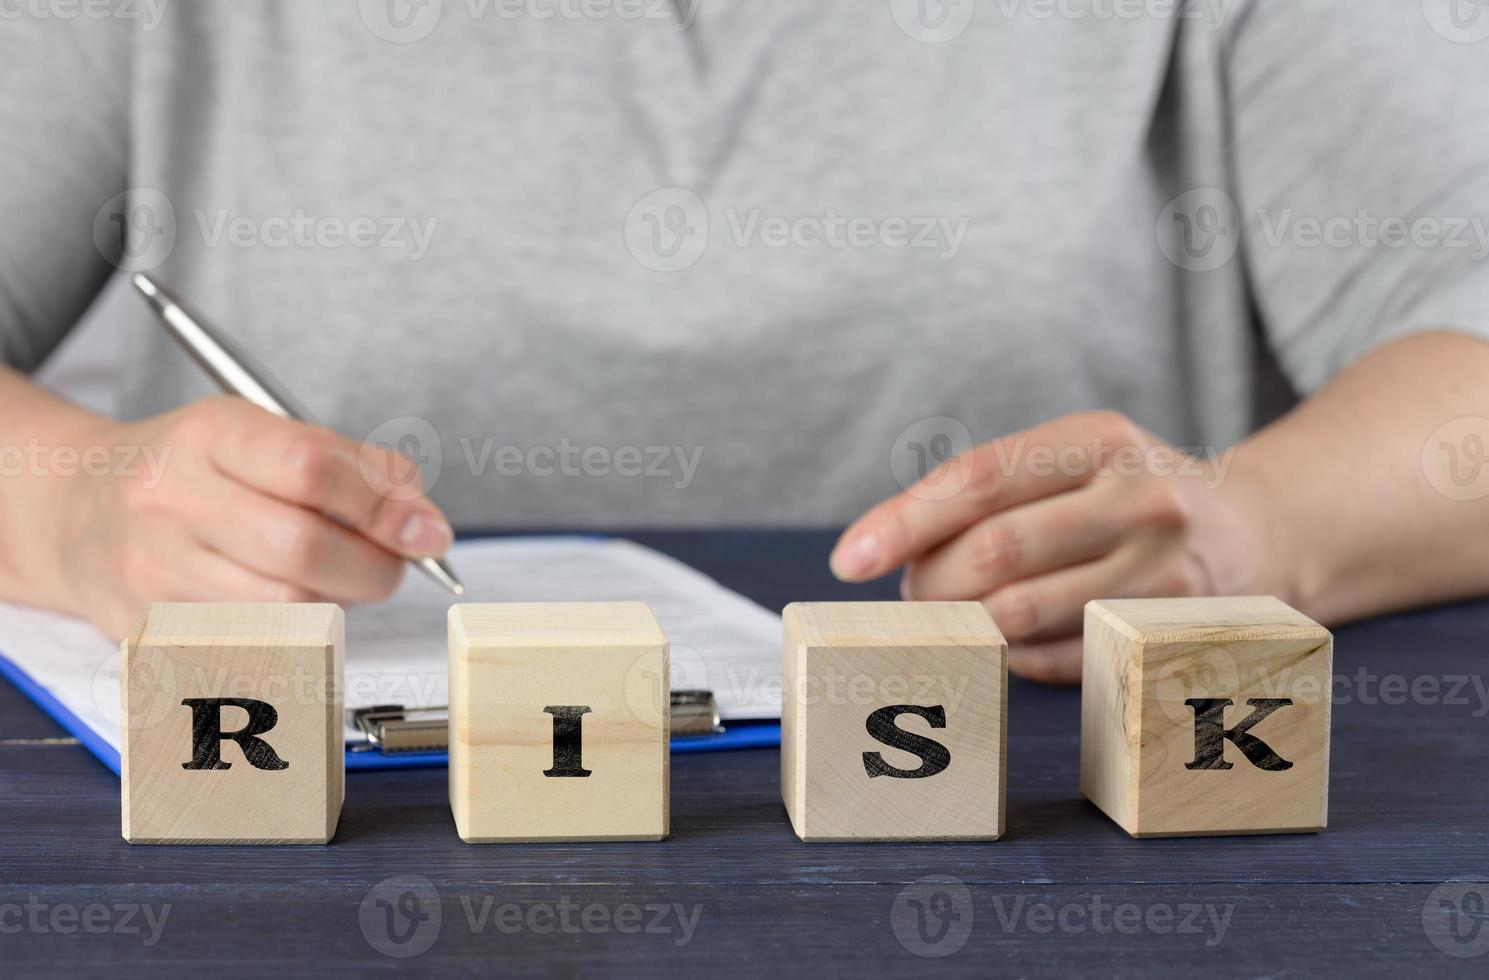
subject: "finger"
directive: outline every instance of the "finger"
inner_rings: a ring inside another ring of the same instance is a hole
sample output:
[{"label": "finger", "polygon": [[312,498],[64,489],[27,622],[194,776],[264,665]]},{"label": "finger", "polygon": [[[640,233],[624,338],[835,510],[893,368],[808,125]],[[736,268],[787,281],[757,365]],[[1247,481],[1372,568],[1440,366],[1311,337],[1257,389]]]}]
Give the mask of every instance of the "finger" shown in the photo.
[{"label": "finger", "polygon": [[441,556],[454,540],[450,525],[439,510],[423,495],[415,464],[403,456],[381,448],[363,445],[325,429],[284,420],[253,408],[251,413],[225,426],[220,438],[211,443],[211,458],[218,471],[249,487],[288,503],[315,510],[371,539],[385,549],[409,557]]},{"label": "finger", "polygon": [[393,592],[403,577],[404,559],[312,511],[260,494],[230,480],[220,478],[195,498],[200,503],[186,516],[198,540],[209,549],[259,575],[344,603],[381,601]]},{"label": "finger", "polygon": [[183,572],[176,601],[295,603],[328,601],[328,597],[302,587],[263,575],[208,548],[202,548],[182,568]]},{"label": "finger", "polygon": [[982,600],[1009,642],[1033,642],[1059,639],[1081,632],[1085,604],[1092,599],[1159,597],[1177,597],[1208,594],[1212,589],[1203,566],[1181,546],[1176,533],[1158,532],[1131,540],[1101,559],[1008,584]]},{"label": "finger", "polygon": [[1092,599],[1134,597],[1144,593],[1134,586],[1138,570],[1137,561],[1141,548],[1123,548],[1098,560],[1011,583],[994,592],[983,600],[994,620],[1010,643],[1047,641],[1080,632],[1085,604]]},{"label": "finger", "polygon": [[104,596],[90,616],[110,636],[118,638],[127,634],[144,608],[154,602],[322,602],[325,598],[305,589],[261,575],[210,550],[182,529],[175,533],[166,531],[152,537],[151,553],[143,557],[138,573],[130,577],[130,589]]},{"label": "finger", "polygon": [[[934,548],[985,516],[1086,484],[1098,469],[1100,451],[1138,438],[1139,431],[1123,417],[1105,412],[1074,414],[980,446],[945,463],[907,491],[873,508],[845,531],[830,560],[834,573],[845,581],[862,581],[878,577]],[[948,487],[961,489],[948,495]]]},{"label": "finger", "polygon": [[1100,498],[1084,489],[1050,497],[983,519],[958,536],[907,566],[901,594],[910,600],[964,600],[986,596],[1006,584],[1098,558],[1114,549],[1128,527],[1113,508],[1102,506]]},{"label": "finger", "polygon": [[1028,644],[1011,646],[1009,652],[1009,670],[1016,675],[1033,682],[1056,686],[1070,686],[1079,684],[1082,678],[1082,660],[1083,642],[1079,636],[1042,644]]}]

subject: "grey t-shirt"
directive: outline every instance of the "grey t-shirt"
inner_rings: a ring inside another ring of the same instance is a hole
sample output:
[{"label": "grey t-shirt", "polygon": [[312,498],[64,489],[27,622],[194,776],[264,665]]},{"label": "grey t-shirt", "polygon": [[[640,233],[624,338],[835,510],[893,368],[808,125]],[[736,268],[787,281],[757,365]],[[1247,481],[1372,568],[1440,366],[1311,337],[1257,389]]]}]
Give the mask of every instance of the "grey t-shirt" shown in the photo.
[{"label": "grey t-shirt", "polygon": [[[461,527],[843,523],[943,453],[1068,412],[1110,406],[1185,447],[1228,446],[1384,340],[1441,325],[1489,336],[1489,9],[1471,0],[1041,0],[643,0],[120,0],[115,6],[27,4],[0,17],[0,355],[28,371],[44,360],[118,268],[149,270],[231,331],[331,426],[414,451],[434,478],[434,495]],[[210,390],[137,303],[122,308],[121,412],[157,413]]]}]

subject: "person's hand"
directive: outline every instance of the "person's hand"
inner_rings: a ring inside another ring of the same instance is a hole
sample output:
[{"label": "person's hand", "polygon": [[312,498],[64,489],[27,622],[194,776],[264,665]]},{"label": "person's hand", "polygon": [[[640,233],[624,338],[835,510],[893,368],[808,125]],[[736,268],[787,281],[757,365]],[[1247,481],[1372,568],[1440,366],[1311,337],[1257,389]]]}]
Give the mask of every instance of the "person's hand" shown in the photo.
[{"label": "person's hand", "polygon": [[386,598],[402,580],[404,557],[441,556],[452,542],[451,527],[437,508],[424,497],[417,466],[404,456],[348,439],[328,430],[278,418],[240,399],[219,396],[134,424],[110,423],[75,440],[111,463],[106,474],[79,472],[58,483],[47,553],[55,555],[56,606],[89,618],[115,638],[125,634],[145,605],[151,601],[364,602]]},{"label": "person's hand", "polygon": [[1229,456],[1188,457],[1114,412],[1075,414],[982,446],[945,462],[904,493],[873,508],[847,530],[831,555],[832,570],[845,581],[866,581],[905,566],[901,593],[908,600],[981,600],[1010,643],[1010,669],[1024,677],[1048,683],[1079,683],[1084,603],[1096,598],[1197,596],[1271,591],[1262,526],[1246,512],[1247,493],[1232,487],[1240,472],[1228,472]]}]

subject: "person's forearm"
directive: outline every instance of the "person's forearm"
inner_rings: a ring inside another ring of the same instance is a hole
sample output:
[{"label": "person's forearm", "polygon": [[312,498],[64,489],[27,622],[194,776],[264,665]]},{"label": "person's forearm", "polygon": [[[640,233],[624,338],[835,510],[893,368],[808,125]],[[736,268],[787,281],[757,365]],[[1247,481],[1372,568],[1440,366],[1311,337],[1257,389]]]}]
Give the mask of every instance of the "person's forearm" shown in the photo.
[{"label": "person's forearm", "polygon": [[0,364],[0,483],[5,487],[0,496],[0,598],[40,605],[53,605],[61,583],[56,582],[57,564],[41,543],[55,538],[50,525],[60,518],[60,507],[54,506],[65,475],[80,465],[75,455],[85,449],[90,432],[97,432],[108,420],[53,395],[11,369]]},{"label": "person's forearm", "polygon": [[[1258,531],[1266,587],[1323,622],[1336,623],[1386,611],[1489,593],[1489,499],[1462,501],[1436,489],[1424,470],[1423,456],[1451,451],[1428,441],[1447,423],[1468,417],[1489,418],[1489,344],[1460,334],[1438,331],[1389,344],[1359,361],[1285,417],[1239,446],[1227,477]],[[1470,474],[1483,447],[1471,438],[1459,447],[1461,473]],[[1477,427],[1489,439],[1489,421]]]}]

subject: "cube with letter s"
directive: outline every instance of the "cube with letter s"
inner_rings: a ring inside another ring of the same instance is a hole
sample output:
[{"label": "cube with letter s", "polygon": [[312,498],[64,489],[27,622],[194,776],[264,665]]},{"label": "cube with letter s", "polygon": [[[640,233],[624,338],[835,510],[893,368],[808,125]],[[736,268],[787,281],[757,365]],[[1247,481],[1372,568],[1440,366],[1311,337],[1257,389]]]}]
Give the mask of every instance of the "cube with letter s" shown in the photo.
[{"label": "cube with letter s", "polygon": [[783,613],[782,795],[794,831],[805,841],[866,840],[992,840],[1004,833],[1006,751],[1006,641],[983,606],[972,602],[793,603]]}]

